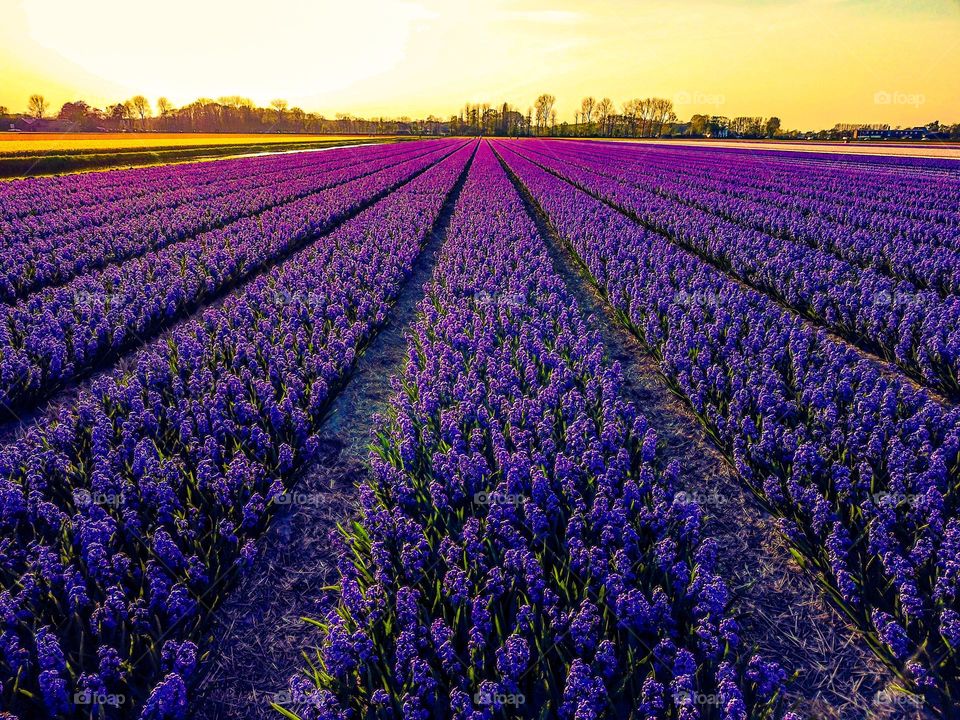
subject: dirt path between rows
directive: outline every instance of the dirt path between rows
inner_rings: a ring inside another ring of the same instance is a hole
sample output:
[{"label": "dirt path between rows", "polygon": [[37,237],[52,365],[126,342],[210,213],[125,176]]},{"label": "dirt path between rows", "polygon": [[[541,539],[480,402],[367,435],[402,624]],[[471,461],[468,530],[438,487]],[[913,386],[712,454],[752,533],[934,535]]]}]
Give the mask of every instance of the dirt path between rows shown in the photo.
[{"label": "dirt path between rows", "polygon": [[893,678],[835,608],[826,603],[814,579],[794,562],[774,520],[759,504],[706,435],[701,425],[680,397],[670,390],[655,360],[632,333],[621,324],[572,250],[562,241],[513,174],[505,165],[544,237],[555,266],[583,311],[589,315],[588,324],[601,338],[611,358],[622,366],[626,392],[656,431],[666,457],[680,461],[683,488],[704,507],[708,515],[707,534],[719,544],[719,570],[733,596],[744,645],[781,664],[790,673],[797,673],[787,699],[793,710],[805,717],[827,720],[911,720],[925,717],[910,700],[886,690]]},{"label": "dirt path between rows", "polygon": [[302,652],[320,643],[320,631],[301,618],[321,615],[324,587],[337,582],[335,525],[349,519],[355,511],[356,486],[365,479],[373,416],[387,410],[392,393],[389,379],[401,371],[407,359],[404,332],[414,318],[426,284],[433,273],[455,203],[469,169],[469,162],[444,206],[437,223],[403,287],[386,323],[359,359],[348,383],[335,400],[319,435],[326,453],[320,462],[301,477],[288,496],[292,502],[272,520],[269,530],[260,541],[260,553],[236,590],[217,612],[210,654],[191,709],[194,720],[277,720],[282,716],[270,707],[271,700],[283,701],[289,679],[305,665]]}]

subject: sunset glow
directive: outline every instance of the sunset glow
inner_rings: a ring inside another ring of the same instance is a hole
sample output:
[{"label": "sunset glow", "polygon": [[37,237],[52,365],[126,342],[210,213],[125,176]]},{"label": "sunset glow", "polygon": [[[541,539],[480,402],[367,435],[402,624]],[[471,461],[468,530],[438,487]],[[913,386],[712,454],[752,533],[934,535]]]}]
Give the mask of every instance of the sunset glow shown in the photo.
[{"label": "sunset glow", "polygon": [[242,95],[264,105],[277,96],[309,111],[392,116],[450,116],[466,102],[509,102],[525,110],[541,91],[556,95],[559,119],[571,121],[583,95],[609,96],[618,104],[632,97],[654,95],[672,99],[681,119],[697,113],[730,115],[779,115],[790,128],[824,127],[837,122],[884,122],[903,125],[955,120],[960,111],[960,4],[954,0],[879,2],[864,0],[693,0],[682,3],[609,0],[587,3],[572,2],[435,0],[343,2],[276,0],[270,3],[175,0],[156,6],[108,0],[72,4],[61,0],[4,0],[0,48],[0,104],[19,112],[32,92],[44,93],[53,108],[80,97],[100,107],[140,92],[153,101],[162,94],[178,105],[200,97]]}]

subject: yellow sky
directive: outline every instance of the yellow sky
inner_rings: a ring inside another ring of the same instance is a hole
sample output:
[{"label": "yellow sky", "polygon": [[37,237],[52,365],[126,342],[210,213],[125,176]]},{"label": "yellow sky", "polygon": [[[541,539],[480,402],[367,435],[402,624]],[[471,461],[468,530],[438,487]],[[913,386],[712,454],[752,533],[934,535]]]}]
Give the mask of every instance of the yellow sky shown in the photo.
[{"label": "yellow sky", "polygon": [[263,105],[278,96],[307,110],[393,116],[451,115],[467,101],[510,102],[525,110],[541,91],[555,94],[560,119],[571,119],[583,95],[610,96],[618,105],[629,98],[656,95],[673,99],[681,119],[697,112],[730,115],[780,115],[785,127],[816,128],[839,122],[884,122],[907,126],[934,120],[960,122],[960,0],[595,0],[588,2],[525,0],[411,0],[393,3],[386,0],[166,0],[152,4],[125,0],[0,0],[0,105],[22,111],[31,92],[42,92],[56,109],[65,101],[83,97],[99,107],[139,92],[153,100],[164,94],[179,105],[201,96],[244,95]]}]

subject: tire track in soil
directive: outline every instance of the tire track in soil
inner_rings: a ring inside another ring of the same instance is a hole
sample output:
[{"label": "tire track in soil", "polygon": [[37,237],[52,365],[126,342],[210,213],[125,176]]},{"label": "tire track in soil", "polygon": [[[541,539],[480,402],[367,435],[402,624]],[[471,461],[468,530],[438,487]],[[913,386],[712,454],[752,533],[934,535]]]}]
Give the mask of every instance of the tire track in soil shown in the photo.
[{"label": "tire track in soil", "polygon": [[294,498],[305,497],[310,502],[294,502],[275,514],[265,535],[260,539],[258,557],[217,613],[203,678],[193,694],[190,717],[194,720],[278,720],[281,716],[269,703],[287,688],[288,680],[304,666],[303,651],[320,643],[321,632],[302,618],[320,616],[325,608],[323,588],[337,581],[336,563],[339,553],[336,542],[336,524],[352,519],[356,511],[356,487],[367,475],[373,415],[385,412],[393,395],[389,379],[403,369],[406,359],[405,329],[412,323],[426,284],[432,276],[444,241],[452,212],[472,163],[473,155],[448,196],[436,224],[404,284],[385,324],[361,355],[346,386],[335,398],[319,433],[323,452],[321,459],[301,477],[290,491]]},{"label": "tire track in soil", "polygon": [[706,534],[718,543],[719,570],[730,591],[745,648],[754,647],[768,659],[780,662],[788,673],[798,673],[787,694],[788,706],[803,717],[821,720],[927,720],[929,716],[892,692],[875,700],[895,679],[838,611],[827,603],[815,579],[793,560],[788,545],[777,529],[777,521],[762,507],[714,445],[684,401],[670,389],[655,359],[621,322],[573,250],[564,242],[501,155],[500,159],[538,226],[557,270],[587,317],[587,325],[601,337],[610,359],[619,363],[623,371],[625,392],[655,428],[666,457],[680,461],[682,487],[702,503],[707,515]]}]

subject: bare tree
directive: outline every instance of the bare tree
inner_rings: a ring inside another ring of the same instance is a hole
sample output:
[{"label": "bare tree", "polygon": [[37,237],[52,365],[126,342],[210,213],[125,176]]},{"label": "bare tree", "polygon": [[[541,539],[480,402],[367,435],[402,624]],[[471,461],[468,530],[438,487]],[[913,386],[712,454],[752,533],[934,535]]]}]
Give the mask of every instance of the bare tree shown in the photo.
[{"label": "bare tree", "polygon": [[304,110],[298,107],[294,107],[289,111],[294,124],[294,130],[305,130],[306,114]]},{"label": "bare tree", "polygon": [[665,124],[676,121],[676,114],[675,114],[672,100],[663,98],[650,98],[650,135],[658,137],[662,135]]},{"label": "bare tree", "polygon": [[288,103],[286,100],[277,98],[271,101],[271,107],[276,111],[277,115],[276,121],[278,128],[282,127],[284,113],[288,107]]},{"label": "bare tree", "polygon": [[655,107],[655,100],[651,98],[647,98],[640,100],[638,105],[640,122],[640,137],[650,137],[653,133],[652,129],[654,124],[654,116],[656,112]]},{"label": "bare tree", "polygon": [[46,112],[48,106],[44,96],[37,94],[30,95],[28,102],[28,110],[29,114],[39,119],[43,117]]},{"label": "bare tree", "polygon": [[702,137],[707,135],[709,129],[710,119],[710,115],[698,114],[694,114],[691,119],[688,130],[688,134],[697,137]]},{"label": "bare tree", "polygon": [[622,115],[624,128],[621,133],[627,137],[636,135],[637,122],[641,112],[642,102],[640,99],[631,99],[623,103]]},{"label": "bare tree", "polygon": [[119,103],[108,108],[108,116],[116,128],[116,129],[121,130],[123,129],[130,116],[130,110],[129,103]]},{"label": "bare tree", "polygon": [[610,98],[604,97],[598,104],[596,108],[601,128],[600,131],[601,135],[608,135],[610,119],[613,113],[614,105]]},{"label": "bare tree", "polygon": [[254,103],[248,98],[236,95],[235,95],[217,97],[217,102],[221,105],[237,109],[242,108],[250,108],[254,107]]},{"label": "bare tree", "polygon": [[129,104],[132,110],[134,116],[139,118],[141,130],[146,130],[146,119],[151,116],[151,109],[150,104],[146,97],[142,95],[136,95],[129,100]]},{"label": "bare tree", "polygon": [[174,107],[170,100],[165,97],[159,97],[156,103],[158,113],[161,117],[165,117],[173,111]]},{"label": "bare tree", "polygon": [[492,133],[492,122],[493,118],[491,114],[491,106],[489,102],[483,102],[480,107],[480,123],[482,131],[482,134]]},{"label": "bare tree", "polygon": [[536,99],[535,106],[536,113],[538,134],[542,134],[543,128],[544,130],[550,120],[554,105],[556,100],[555,96],[548,94],[542,94]]},{"label": "bare tree", "polygon": [[586,133],[589,134],[593,114],[596,104],[596,100],[591,95],[582,99],[581,106],[581,118],[587,124]]}]

